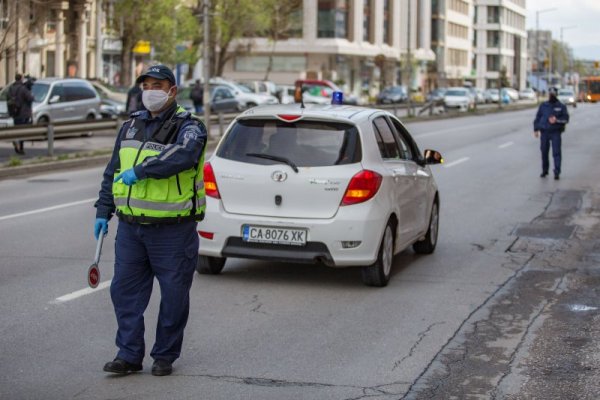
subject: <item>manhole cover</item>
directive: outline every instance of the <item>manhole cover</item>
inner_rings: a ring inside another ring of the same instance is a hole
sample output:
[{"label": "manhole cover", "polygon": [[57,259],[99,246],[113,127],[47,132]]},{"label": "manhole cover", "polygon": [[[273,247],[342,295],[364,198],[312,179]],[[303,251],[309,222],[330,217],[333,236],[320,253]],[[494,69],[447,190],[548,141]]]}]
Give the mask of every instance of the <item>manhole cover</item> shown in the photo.
[{"label": "manhole cover", "polygon": [[567,239],[571,237],[576,227],[573,225],[560,225],[538,224],[522,224],[517,227],[513,234],[520,237],[529,237],[545,239]]}]

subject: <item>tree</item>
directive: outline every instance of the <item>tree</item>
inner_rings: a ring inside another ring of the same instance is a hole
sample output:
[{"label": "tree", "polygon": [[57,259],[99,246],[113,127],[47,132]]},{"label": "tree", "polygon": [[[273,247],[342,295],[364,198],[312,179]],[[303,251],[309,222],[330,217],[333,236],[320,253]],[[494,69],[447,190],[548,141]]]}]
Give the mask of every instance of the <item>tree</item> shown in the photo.
[{"label": "tree", "polygon": [[246,46],[239,45],[234,49],[230,49],[235,39],[246,37],[254,37],[261,26],[260,15],[263,10],[262,5],[263,0],[211,0],[211,27],[210,50],[212,62],[210,68],[211,76],[221,76],[226,63],[237,55],[244,54],[250,51],[250,45]]},{"label": "tree", "polygon": [[115,30],[120,31],[122,46],[121,60],[122,66],[121,74],[123,84],[130,86],[131,66],[134,46],[141,40],[149,41],[155,50],[155,58],[166,64],[173,64],[190,57],[195,53],[192,49],[185,47],[177,51],[177,45],[181,46],[186,41],[193,43],[190,39],[199,31],[197,22],[190,9],[186,7],[178,0],[121,0],[115,3]]},{"label": "tree", "polygon": [[302,10],[302,0],[262,0],[264,13],[262,13],[262,18],[259,22],[264,26],[264,36],[266,36],[272,45],[266,70],[264,80],[268,80],[273,66],[273,59],[276,45],[279,40],[286,40],[289,38],[294,25],[297,21],[297,17]]},{"label": "tree", "polygon": [[507,70],[506,66],[503,65],[500,70],[499,75],[499,81],[500,87],[511,87],[511,85],[508,79],[507,74]]}]

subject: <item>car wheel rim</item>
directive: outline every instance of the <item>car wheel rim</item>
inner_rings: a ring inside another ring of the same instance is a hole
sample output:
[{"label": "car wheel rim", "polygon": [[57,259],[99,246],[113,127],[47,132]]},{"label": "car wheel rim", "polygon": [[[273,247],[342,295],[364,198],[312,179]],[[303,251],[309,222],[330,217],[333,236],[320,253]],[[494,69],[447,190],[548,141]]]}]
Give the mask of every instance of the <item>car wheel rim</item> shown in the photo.
[{"label": "car wheel rim", "polygon": [[434,203],[432,211],[430,227],[430,236],[431,242],[434,246],[436,244],[438,231],[438,224],[439,220],[438,207],[436,203]]},{"label": "car wheel rim", "polygon": [[387,276],[390,274],[392,262],[393,254],[393,237],[391,231],[391,227],[387,226],[385,231],[383,244],[382,259],[382,264],[384,275]]}]

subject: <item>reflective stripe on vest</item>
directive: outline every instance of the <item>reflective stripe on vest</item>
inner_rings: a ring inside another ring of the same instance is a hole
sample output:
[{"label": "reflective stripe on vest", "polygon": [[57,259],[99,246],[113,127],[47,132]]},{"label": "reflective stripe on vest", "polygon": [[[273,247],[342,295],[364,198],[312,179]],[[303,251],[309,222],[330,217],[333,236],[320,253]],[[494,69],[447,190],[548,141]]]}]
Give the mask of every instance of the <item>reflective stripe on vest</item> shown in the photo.
[{"label": "reflective stripe on vest", "polygon": [[[191,168],[164,179],[149,178],[141,180],[129,187],[120,181],[113,184],[113,195],[116,208],[119,213],[128,216],[142,216],[161,219],[166,222],[170,219],[192,216],[192,212],[197,216],[203,215],[206,205],[203,177],[204,150],[198,161],[197,168]],[[168,157],[171,151],[176,151],[180,146],[174,144],[179,132],[171,135],[170,143],[160,143],[156,141],[155,136],[158,131],[148,140],[144,142],[144,130],[142,126],[134,130],[135,135],[124,135],[128,138],[122,140],[119,153],[121,172],[140,164],[149,157],[156,157],[167,148],[172,148],[165,152],[161,158]],[[179,130],[185,119],[177,122],[175,129]],[[131,130],[134,125],[142,125],[134,120],[127,129]],[[169,120],[162,125],[173,122]]]}]

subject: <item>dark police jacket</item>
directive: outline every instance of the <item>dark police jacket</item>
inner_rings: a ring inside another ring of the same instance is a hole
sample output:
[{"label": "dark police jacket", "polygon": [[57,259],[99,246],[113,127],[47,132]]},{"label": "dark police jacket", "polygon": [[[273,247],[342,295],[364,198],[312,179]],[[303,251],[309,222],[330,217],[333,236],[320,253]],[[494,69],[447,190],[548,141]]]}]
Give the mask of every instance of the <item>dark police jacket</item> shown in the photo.
[{"label": "dark police jacket", "polygon": [[[539,107],[534,122],[534,131],[541,131],[547,133],[552,133],[556,132],[560,133],[564,131],[566,125],[569,121],[569,116],[566,105],[557,100],[553,102],[549,101],[542,102]],[[556,117],[556,123],[550,125],[549,118],[552,115]]]}]

